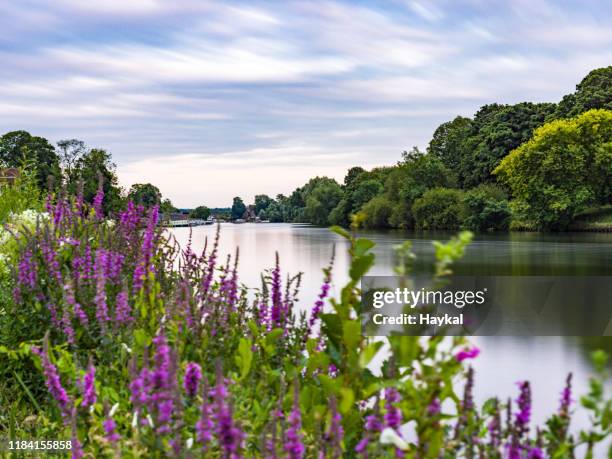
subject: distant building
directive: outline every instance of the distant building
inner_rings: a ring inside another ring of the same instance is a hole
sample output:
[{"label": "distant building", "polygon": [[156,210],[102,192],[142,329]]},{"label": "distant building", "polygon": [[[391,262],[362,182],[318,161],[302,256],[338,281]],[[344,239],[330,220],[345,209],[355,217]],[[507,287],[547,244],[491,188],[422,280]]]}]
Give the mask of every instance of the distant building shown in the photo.
[{"label": "distant building", "polygon": [[242,217],[245,221],[254,221],[256,220],[256,216],[255,207],[254,205],[249,205],[244,213]]},{"label": "distant building", "polygon": [[19,177],[20,173],[18,169],[14,168],[0,168],[0,184],[5,183],[13,184],[12,183]]}]

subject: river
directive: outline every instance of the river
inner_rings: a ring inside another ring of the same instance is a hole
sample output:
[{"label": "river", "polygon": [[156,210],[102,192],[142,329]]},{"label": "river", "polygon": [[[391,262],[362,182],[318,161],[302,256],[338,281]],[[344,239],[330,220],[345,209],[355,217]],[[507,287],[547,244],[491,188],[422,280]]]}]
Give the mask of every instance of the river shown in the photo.
[{"label": "river", "polygon": [[[575,395],[587,392],[588,377],[593,371],[588,358],[589,351],[595,346],[612,347],[612,338],[591,339],[576,337],[519,337],[498,336],[471,338],[483,351],[474,362],[476,375],[475,394],[477,401],[482,402],[495,394],[503,398],[518,396],[516,382],[526,379],[531,380],[533,392],[533,420],[541,422],[556,410],[567,373],[573,371]],[[322,279],[322,269],[329,263],[333,246],[336,246],[332,294],[337,294],[347,278],[348,256],[346,252],[347,242],[327,229],[295,224],[221,224],[220,252],[226,254],[240,247],[240,260],[239,271],[242,283],[250,287],[259,285],[261,271],[273,266],[276,251],[279,255],[284,273],[304,272],[300,300],[301,307],[310,308],[318,292]],[[530,233],[476,235],[461,261],[456,264],[455,273],[467,275],[612,275],[612,234],[598,233],[546,234]],[[393,247],[407,239],[412,240],[417,259],[416,270],[425,270],[433,261],[432,240],[447,240],[452,233],[422,233],[395,231],[372,231],[359,233],[375,242],[376,265],[370,274],[391,275],[395,261]],[[214,238],[215,226],[192,227],[192,245],[196,251],[202,249],[205,237]],[[187,244],[190,230],[185,227],[170,230],[181,245]],[[584,425],[588,422],[584,411],[580,410],[574,419],[574,426]]]}]

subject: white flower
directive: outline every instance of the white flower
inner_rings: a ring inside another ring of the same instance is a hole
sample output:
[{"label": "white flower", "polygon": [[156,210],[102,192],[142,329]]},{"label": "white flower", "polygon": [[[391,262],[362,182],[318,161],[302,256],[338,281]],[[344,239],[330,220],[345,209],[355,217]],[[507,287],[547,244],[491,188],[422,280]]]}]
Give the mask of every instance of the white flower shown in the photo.
[{"label": "white flower", "polygon": [[134,412],[132,422],[131,424],[132,428],[136,428],[138,424],[138,412]]},{"label": "white flower", "polygon": [[186,440],[186,447],[187,449],[191,449],[193,445],[194,442],[193,437],[191,437]]},{"label": "white flower", "polygon": [[119,405],[118,403],[115,403],[111,408],[108,414],[109,417],[112,417],[118,409]]},{"label": "white flower", "polygon": [[125,349],[127,353],[131,354],[132,352],[131,348],[126,345],[128,344],[122,343],[121,344],[124,349]]},{"label": "white flower", "polygon": [[396,446],[399,450],[407,450],[409,446],[407,442],[393,429],[387,426],[381,433],[379,442],[384,445],[392,445]]}]

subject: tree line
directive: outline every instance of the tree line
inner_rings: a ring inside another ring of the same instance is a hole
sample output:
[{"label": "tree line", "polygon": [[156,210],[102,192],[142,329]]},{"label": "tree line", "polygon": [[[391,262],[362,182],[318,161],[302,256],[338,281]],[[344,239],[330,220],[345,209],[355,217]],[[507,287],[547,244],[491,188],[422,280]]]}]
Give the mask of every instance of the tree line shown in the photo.
[{"label": "tree line", "polygon": [[55,193],[64,192],[74,195],[81,193],[85,202],[92,203],[98,189],[102,187],[104,194],[104,213],[109,214],[123,208],[126,200],[130,200],[147,208],[158,204],[163,212],[176,210],[169,199],[164,199],[159,189],[150,183],[135,184],[127,191],[120,187],[111,153],[103,149],[87,147],[83,141],[76,139],[68,139],[60,140],[54,145],[44,138],[20,130],[6,133],[0,137],[0,167],[12,167],[24,170],[32,175],[35,186],[42,192],[48,190]]},{"label": "tree line", "polygon": [[[335,225],[371,228],[503,230],[517,228],[565,230],[582,210],[612,203],[612,66],[591,71],[577,86],[575,92],[565,96],[557,103],[488,104],[479,109],[472,118],[458,117],[442,124],[435,130],[425,152],[415,148],[402,154],[402,159],[396,165],[365,170],[359,166],[349,169],[342,184],[329,177],[316,177],[287,196],[280,194],[273,198],[258,194],[253,205],[259,218],[277,222],[304,222],[322,226]],[[245,207],[240,198],[234,198],[237,213]]]}]

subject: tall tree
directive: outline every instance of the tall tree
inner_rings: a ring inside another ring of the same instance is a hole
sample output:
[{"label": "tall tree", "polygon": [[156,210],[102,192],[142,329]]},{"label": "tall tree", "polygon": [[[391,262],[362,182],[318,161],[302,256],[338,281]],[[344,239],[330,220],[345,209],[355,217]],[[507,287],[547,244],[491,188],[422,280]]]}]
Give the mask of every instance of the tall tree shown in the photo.
[{"label": "tall tree", "polygon": [[137,204],[141,204],[146,208],[161,204],[162,196],[160,190],[155,186],[149,183],[132,185],[128,194],[128,199]]},{"label": "tall tree", "polygon": [[240,197],[234,197],[233,199],[233,203],[231,209],[231,215],[232,219],[241,219],[246,211],[246,207],[243,201]]},{"label": "tall tree", "polygon": [[591,109],[601,108],[605,109],[612,110],[612,66],[596,69],[592,71],[577,85],[574,93],[564,96],[554,114],[554,118],[562,118],[572,117]]},{"label": "tall tree", "polygon": [[51,178],[56,187],[60,183],[61,173],[58,156],[53,146],[44,137],[33,136],[29,133],[25,131],[13,131],[5,134],[0,138],[0,162],[9,167],[20,167],[23,165],[32,165],[36,173],[37,184],[40,189],[46,189]]},{"label": "tall tree", "polygon": [[68,181],[69,192],[77,193],[79,186],[83,186],[83,196],[86,202],[92,203],[97,191],[101,179],[104,193],[104,210],[107,214],[118,210],[122,205],[121,193],[116,172],[116,166],[112,161],[111,154],[102,149],[91,149],[80,157],[75,163],[74,167]]},{"label": "tall tree", "polygon": [[69,177],[77,161],[86,151],[86,146],[83,141],[76,139],[64,139],[57,142],[57,146],[59,150],[59,157],[60,163],[65,175]]}]

